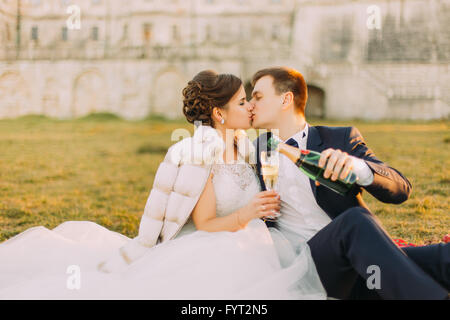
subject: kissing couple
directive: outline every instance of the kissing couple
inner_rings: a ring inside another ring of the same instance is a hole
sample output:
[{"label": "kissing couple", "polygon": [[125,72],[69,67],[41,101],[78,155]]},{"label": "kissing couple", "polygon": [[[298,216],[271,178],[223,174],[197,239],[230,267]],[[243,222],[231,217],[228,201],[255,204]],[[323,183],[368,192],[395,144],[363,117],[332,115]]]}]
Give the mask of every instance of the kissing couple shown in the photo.
[{"label": "kissing couple", "polygon": [[[193,135],[171,146],[158,169],[140,224],[138,237],[131,239],[89,221],[68,221],[51,230],[41,227],[31,228],[0,244],[0,298],[5,299],[335,299],[447,299],[450,286],[450,244],[438,244],[421,247],[398,248],[363,201],[361,193],[365,190],[384,203],[399,204],[407,200],[412,190],[410,182],[398,171],[379,160],[367,146],[357,127],[310,126],[306,120],[307,85],[301,73],[288,67],[262,69],[253,76],[252,101],[247,101],[242,81],[234,75],[203,71],[196,75],[183,90],[183,112],[190,123],[200,123]],[[267,190],[261,172],[260,152],[267,151],[267,141],[273,129],[277,130],[279,138],[289,145],[319,152],[325,178],[345,178],[351,171],[358,176],[357,182],[347,195],[343,196],[312,180],[284,155],[279,156],[279,174],[277,191]],[[272,130],[261,135],[252,144],[243,131],[251,128]],[[239,132],[236,139],[226,139],[227,130]],[[278,214],[276,221],[264,223],[265,218]],[[201,150],[199,158],[189,152],[197,148]],[[256,164],[249,163],[253,152],[256,156]]]}]

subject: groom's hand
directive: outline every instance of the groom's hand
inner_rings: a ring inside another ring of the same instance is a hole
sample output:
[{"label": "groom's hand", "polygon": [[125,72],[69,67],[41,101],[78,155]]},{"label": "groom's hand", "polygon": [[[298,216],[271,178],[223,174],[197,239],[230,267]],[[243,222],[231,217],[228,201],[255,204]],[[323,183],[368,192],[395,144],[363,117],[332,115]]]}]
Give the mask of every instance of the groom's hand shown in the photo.
[{"label": "groom's hand", "polygon": [[[326,168],[323,175],[327,180],[331,175],[331,180],[335,182],[338,178],[345,179],[349,175],[354,166],[353,157],[340,150],[330,148],[323,151],[320,158],[319,163],[319,167]],[[319,186],[321,184],[316,181],[316,186]]]}]

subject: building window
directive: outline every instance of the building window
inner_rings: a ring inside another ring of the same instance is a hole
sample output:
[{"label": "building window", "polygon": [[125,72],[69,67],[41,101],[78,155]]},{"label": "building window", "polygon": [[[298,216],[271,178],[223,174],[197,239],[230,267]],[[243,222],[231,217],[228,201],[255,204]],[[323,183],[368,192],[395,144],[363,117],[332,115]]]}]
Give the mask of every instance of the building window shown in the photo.
[{"label": "building window", "polygon": [[7,41],[11,41],[11,35],[10,28],[8,23],[6,23],[5,29],[6,35],[6,39]]},{"label": "building window", "polygon": [[99,37],[99,31],[98,26],[97,28],[96,26],[92,28],[92,40],[97,41]]},{"label": "building window", "polygon": [[62,41],[67,41],[68,39],[68,29],[67,27],[63,27],[62,30]]},{"label": "building window", "polygon": [[179,29],[177,25],[173,25],[172,28],[172,39],[175,41],[181,40],[180,39]]},{"label": "building window", "polygon": [[272,31],[271,36],[272,40],[279,40],[280,36],[280,29],[279,25],[273,25],[272,27]]},{"label": "building window", "polygon": [[205,41],[211,41],[212,39],[212,29],[211,25],[207,24],[209,25],[206,25],[205,30]]},{"label": "building window", "polygon": [[31,38],[32,40],[37,41],[38,39],[38,28],[37,26],[33,26],[31,32]]},{"label": "building window", "polygon": [[126,24],[124,25],[123,26],[123,32],[122,39],[127,39],[128,37],[128,25]]},{"label": "building window", "polygon": [[152,24],[148,23],[145,23],[143,26],[143,39],[146,43],[150,42],[152,35]]}]

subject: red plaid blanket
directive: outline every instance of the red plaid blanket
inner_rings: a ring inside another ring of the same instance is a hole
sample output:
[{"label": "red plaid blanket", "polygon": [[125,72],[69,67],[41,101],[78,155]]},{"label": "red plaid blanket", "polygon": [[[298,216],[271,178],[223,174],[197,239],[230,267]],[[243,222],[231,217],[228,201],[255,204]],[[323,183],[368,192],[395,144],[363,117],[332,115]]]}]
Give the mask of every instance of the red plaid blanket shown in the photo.
[{"label": "red plaid blanket", "polygon": [[[403,247],[407,247],[411,246],[415,247],[419,245],[417,245],[412,243],[409,243],[402,239],[391,239],[398,245],[396,246]],[[449,243],[450,241],[450,234],[446,234],[442,239],[442,242],[447,243]]]},{"label": "red plaid blanket", "polygon": [[410,243],[409,243],[402,239],[392,239],[398,247],[406,247],[413,246],[413,247],[417,246],[417,245]]}]

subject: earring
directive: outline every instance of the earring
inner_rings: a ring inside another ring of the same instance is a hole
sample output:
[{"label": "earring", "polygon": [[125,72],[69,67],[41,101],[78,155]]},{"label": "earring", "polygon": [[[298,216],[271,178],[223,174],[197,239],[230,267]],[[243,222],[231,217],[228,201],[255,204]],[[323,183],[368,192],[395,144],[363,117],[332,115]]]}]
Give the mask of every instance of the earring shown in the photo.
[{"label": "earring", "polygon": [[225,121],[222,117],[222,119],[220,123],[223,125]]}]

